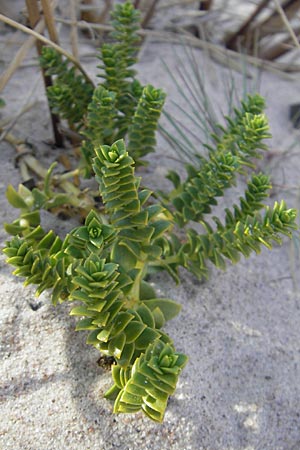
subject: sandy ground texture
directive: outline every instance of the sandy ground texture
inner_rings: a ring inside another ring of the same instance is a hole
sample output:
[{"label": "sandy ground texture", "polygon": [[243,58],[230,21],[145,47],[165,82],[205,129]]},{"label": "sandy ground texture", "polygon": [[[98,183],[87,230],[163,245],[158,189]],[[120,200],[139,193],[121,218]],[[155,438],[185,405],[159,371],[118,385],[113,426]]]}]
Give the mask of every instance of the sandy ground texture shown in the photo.
[{"label": "sandy ground texture", "polygon": [[[36,300],[33,288],[24,288],[21,280],[13,277],[2,255],[0,262],[1,322],[0,411],[0,449],[5,450],[113,450],[300,450],[300,325],[299,264],[296,241],[284,240],[283,245],[244,260],[236,266],[229,265],[225,273],[212,268],[210,282],[200,283],[187,273],[182,272],[182,284],[177,288],[164,273],[151,279],[161,294],[179,301],[183,306],[181,314],[167,325],[167,330],[174,339],[177,350],[188,353],[190,360],[180,379],[176,393],[170,400],[163,425],[155,424],[142,415],[112,415],[112,404],[101,397],[111,382],[110,373],[98,364],[99,353],[85,344],[85,335],[74,331],[74,319],[68,316],[69,306],[64,304],[53,308],[46,293]],[[271,202],[285,198],[290,207],[299,207],[299,131],[293,129],[288,118],[289,105],[300,100],[300,85],[269,73],[261,73],[260,91],[266,98],[273,137],[269,155],[265,162],[260,162],[260,168],[271,174],[275,182]],[[45,143],[51,136],[47,106],[37,66],[21,67],[6,88],[3,95],[7,105],[1,117],[14,116],[27,100],[31,89],[35,106],[19,119],[14,129],[15,134],[33,143],[41,160],[49,162],[57,157],[59,150],[53,150]],[[177,90],[161,63],[162,56],[174,73],[178,62],[171,45],[147,42],[143,50],[138,68],[143,82],[151,82],[166,89],[170,99],[181,101]],[[6,185],[11,182],[16,188],[20,179],[13,148],[1,141],[0,190],[0,223],[12,220],[16,215],[5,199]],[[215,106],[226,109],[225,78],[231,76],[230,71],[207,59],[199,50],[194,54],[207,79],[207,94]],[[169,187],[163,176],[175,162],[167,157],[175,154],[159,136],[157,155],[149,158],[151,165],[143,173],[146,184],[162,188]],[[242,183],[221,201],[220,207],[229,206],[242,193]],[[67,230],[73,226],[68,223],[59,223],[45,214],[45,225]],[[87,59],[84,63],[91,76],[95,76],[95,63]],[[236,89],[242,89],[243,77],[235,74]],[[1,248],[7,237],[1,226],[0,231]],[[3,53],[7,60],[11,51],[7,47]]]}]

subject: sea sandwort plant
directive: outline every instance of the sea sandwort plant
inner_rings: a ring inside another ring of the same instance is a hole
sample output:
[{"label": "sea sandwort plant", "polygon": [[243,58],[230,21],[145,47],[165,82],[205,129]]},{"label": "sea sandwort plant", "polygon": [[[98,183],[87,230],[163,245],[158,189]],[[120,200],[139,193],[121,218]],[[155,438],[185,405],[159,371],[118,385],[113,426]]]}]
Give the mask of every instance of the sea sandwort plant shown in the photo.
[{"label": "sea sandwort plant", "polygon": [[[157,270],[166,271],[178,284],[184,268],[200,279],[208,277],[210,263],[224,270],[227,261],[235,263],[243,256],[259,253],[262,245],[271,248],[273,242],[280,243],[282,235],[290,236],[295,227],[296,210],[287,208],[283,201],[270,207],[263,204],[271,186],[268,176],[254,171],[255,161],[267,148],[263,141],[269,137],[267,120],[263,112],[264,100],[257,95],[251,96],[237,109],[218,135],[213,135],[214,144],[208,147],[208,155],[197,157],[198,164],[187,165],[187,175],[183,181],[175,171],[168,175],[174,186],[172,191],[161,196],[141,186],[141,178],[135,175],[135,166],[145,164],[144,156],[155,150],[155,133],[165,97],[164,93],[150,85],[143,87],[136,78],[133,68],[138,40],[138,13],[129,2],[116,6],[113,15],[113,42],[103,44],[100,53],[102,82],[95,88],[77,74],[61,56],[49,49],[44,49],[41,64],[56,79],[48,94],[52,109],[68,122],[70,128],[83,136],[80,168],[82,175],[95,177],[103,204],[87,212],[84,223],[72,230],[62,239],[52,230],[43,229],[40,222],[40,209],[49,209],[59,195],[51,189],[51,168],[43,190],[35,188],[31,191],[21,184],[17,192],[11,185],[7,191],[7,197],[12,206],[20,210],[20,216],[11,224],[6,224],[6,230],[12,237],[4,249],[8,263],[15,267],[14,274],[25,279],[25,284],[37,285],[37,295],[49,289],[53,304],[66,301],[71,303],[70,315],[78,316],[76,329],[88,331],[87,343],[94,346],[102,354],[113,357],[112,374],[113,382],[105,397],[114,400],[114,413],[131,413],[142,411],[153,420],[162,422],[169,397],[174,393],[180,373],[187,362],[187,356],[175,349],[172,339],[163,330],[165,323],[179,313],[182,306],[170,299],[158,297],[147,276]],[[215,216],[211,222],[206,217],[226,189],[234,185],[238,174],[248,177],[247,187],[239,202],[226,210],[223,222]],[[203,232],[196,231],[194,224],[202,224]],[[59,198],[58,203],[68,202],[67,196]]]}]

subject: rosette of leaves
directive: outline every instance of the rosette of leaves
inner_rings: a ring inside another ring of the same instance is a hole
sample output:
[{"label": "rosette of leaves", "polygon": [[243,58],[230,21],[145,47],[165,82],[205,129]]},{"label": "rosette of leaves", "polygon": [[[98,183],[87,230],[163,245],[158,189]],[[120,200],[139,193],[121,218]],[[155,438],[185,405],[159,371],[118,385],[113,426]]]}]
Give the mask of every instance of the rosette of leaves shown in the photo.
[{"label": "rosette of leaves", "polygon": [[183,354],[177,353],[170,344],[167,344],[158,339],[154,341],[140,357],[136,359],[132,367],[125,369],[119,366],[113,366],[112,371],[113,380],[115,384],[105,395],[108,398],[116,398],[114,408],[114,412],[119,413],[130,413],[138,411],[142,408],[147,416],[156,421],[161,422],[163,418],[169,396],[173,394],[176,388],[177,378],[187,361],[187,357]]},{"label": "rosette of leaves", "polygon": [[112,226],[103,223],[102,217],[93,210],[91,210],[85,220],[85,225],[72,230],[68,236],[66,252],[74,257],[78,259],[85,258],[92,254],[102,254],[112,243],[116,237],[116,231]]},{"label": "rosette of leaves", "polygon": [[[52,289],[52,302],[55,304],[68,298],[76,286],[73,282],[76,268],[86,259],[91,255],[99,254],[106,250],[111,243],[115,235],[114,230],[108,225],[103,224],[101,217],[93,210],[87,216],[84,226],[76,228],[67,235],[63,241],[58,237],[54,231],[46,232],[40,225],[22,230],[23,236],[18,235],[8,242],[4,252],[8,257],[7,262],[18,268],[13,273],[18,276],[25,277],[25,285],[34,284],[38,286],[36,292],[38,296],[46,289]],[[11,230],[15,234],[16,230]]]},{"label": "rosette of leaves", "polygon": [[[125,273],[120,273],[118,265],[95,255],[90,255],[84,262],[76,267],[73,283],[78,287],[71,292],[70,299],[80,301],[81,305],[73,308],[70,314],[82,317],[77,324],[76,330],[91,330],[86,342],[96,347],[101,353],[114,357],[119,366],[125,368],[132,365],[136,359],[155,339],[160,339],[164,342],[171,342],[170,338],[160,330],[162,323],[180,310],[176,303],[165,299],[155,299],[143,301],[136,299],[128,304],[128,299],[132,285],[130,278]],[[157,311],[153,311],[156,307]]]}]

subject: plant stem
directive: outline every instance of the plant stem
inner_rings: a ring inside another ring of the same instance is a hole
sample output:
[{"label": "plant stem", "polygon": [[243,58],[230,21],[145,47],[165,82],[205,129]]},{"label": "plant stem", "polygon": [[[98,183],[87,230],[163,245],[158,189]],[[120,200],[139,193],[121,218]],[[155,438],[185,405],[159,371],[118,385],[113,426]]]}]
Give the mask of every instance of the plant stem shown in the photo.
[{"label": "plant stem", "polygon": [[[37,24],[41,18],[38,2],[37,0],[26,0],[26,3],[29,17],[29,21],[32,28],[34,28]],[[57,147],[64,147],[63,137],[59,129],[60,119],[56,114],[52,113],[49,107],[55,143]],[[45,70],[41,67],[41,74],[42,72],[45,87],[47,90],[47,87],[52,86],[52,80],[50,76],[46,75]],[[40,57],[41,55],[43,44],[37,39],[36,44],[37,51]],[[46,21],[47,27],[48,25],[47,19]],[[58,40],[54,42],[58,43]]]},{"label": "plant stem", "polygon": [[54,175],[53,177],[53,181],[56,183],[61,184],[62,182],[74,177],[80,175],[80,171],[79,169],[75,169],[59,175]]},{"label": "plant stem", "polygon": [[154,267],[160,267],[163,265],[167,265],[165,266],[172,264],[178,263],[178,257],[177,255],[173,255],[173,256],[168,257],[160,261],[155,262],[151,262],[150,261],[149,266]]},{"label": "plant stem", "polygon": [[145,262],[139,261],[136,268],[140,270],[139,271],[135,278],[133,286],[131,290],[127,304],[127,307],[132,307],[140,302],[140,286],[146,272],[147,265]]}]

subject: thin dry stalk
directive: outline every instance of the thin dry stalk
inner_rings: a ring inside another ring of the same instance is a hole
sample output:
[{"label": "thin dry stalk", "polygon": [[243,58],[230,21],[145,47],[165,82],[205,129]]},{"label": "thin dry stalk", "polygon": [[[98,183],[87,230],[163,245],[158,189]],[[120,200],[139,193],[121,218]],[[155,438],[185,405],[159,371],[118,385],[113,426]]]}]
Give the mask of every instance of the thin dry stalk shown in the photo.
[{"label": "thin dry stalk", "polygon": [[[18,50],[15,56],[5,71],[0,78],[0,93],[4,89],[6,85],[15,72],[19,67],[29,51],[35,43],[36,39],[35,35],[41,33],[45,26],[45,22],[43,18],[36,26],[32,32],[32,36],[29,37]],[[1,21],[3,16],[4,20],[7,24],[8,19],[10,21],[12,20],[7,18],[8,17],[0,15],[0,19]],[[16,24],[21,25],[16,22]]]},{"label": "thin dry stalk", "polygon": [[142,28],[145,28],[152,18],[155,11],[158,0],[152,0],[149,6],[148,4],[142,20],[141,25]]},{"label": "thin dry stalk", "polygon": [[102,23],[105,21],[108,14],[111,8],[112,4],[112,0],[104,0],[104,6],[100,14],[96,14],[95,11],[99,7],[94,6],[93,0],[82,0],[82,6],[80,7],[81,13],[81,19],[84,21],[92,23]]},{"label": "thin dry stalk", "polygon": [[[48,169],[43,166],[37,158],[32,155],[32,149],[23,140],[16,138],[13,134],[8,133],[5,138],[6,141],[15,148],[16,154],[16,159],[21,175],[21,177],[25,182],[31,178],[30,171],[43,180],[47,175]],[[54,184],[67,194],[69,195],[70,204],[75,207],[89,211],[94,205],[93,197],[89,196],[87,191],[82,191],[67,179],[69,178],[78,175],[78,169],[67,174],[55,175],[52,177]]]},{"label": "thin dry stalk", "polygon": [[[9,128],[10,130],[11,128],[12,123],[14,125],[15,120],[19,118],[33,107],[36,103],[36,101],[35,101],[28,104],[18,112],[17,116],[11,117],[13,116],[9,116],[4,118],[0,121],[0,129],[5,131]],[[3,135],[0,135],[0,143],[1,141],[1,136]]]},{"label": "thin dry stalk", "polygon": [[[290,35],[286,36],[281,42],[263,52],[260,52],[260,57],[264,59],[272,61],[277,58],[281,56],[289,51],[294,48],[294,45],[292,45]],[[295,27],[294,30],[295,34],[300,32],[300,27]]]},{"label": "thin dry stalk", "polygon": [[[297,38],[289,22],[296,14],[300,7],[300,0],[286,0],[285,2],[281,2],[278,0],[274,0],[275,10],[271,11],[267,18],[256,22],[255,19],[260,12],[265,9],[269,2],[264,0],[258,6],[254,12],[246,21],[239,30],[228,39],[226,44],[227,48],[234,49],[238,49],[238,45],[242,39],[244,46],[248,47],[248,51],[254,51],[255,43],[255,37],[261,41],[265,37],[269,36],[271,40],[270,42],[272,45],[272,39],[274,34],[279,33],[283,31],[283,23],[295,43],[298,42]],[[260,57],[264,58],[265,53],[269,55],[267,58],[274,59],[282,54],[286,51],[286,47],[280,42],[270,48],[272,50],[260,51]],[[285,43],[286,39],[282,42]]]},{"label": "thin dry stalk", "polygon": [[[223,47],[189,35],[184,35],[184,36],[174,33],[165,31],[147,30],[143,29],[138,31],[137,33],[143,37],[148,37],[162,41],[179,44],[190,45],[196,48],[206,49],[211,52],[212,56],[217,59],[230,61],[231,57],[233,61],[241,61],[241,54],[231,50],[222,48]],[[291,73],[300,71],[300,65],[294,64],[294,65],[276,62],[265,61],[254,56],[247,55],[243,55],[244,62],[254,65],[252,66],[263,68],[272,72],[276,73],[281,76],[289,79],[292,77],[283,72],[287,72]],[[95,29],[109,32],[113,29],[111,26],[98,24],[88,24],[82,21],[78,21],[78,27],[83,29],[89,27]],[[70,20],[61,19],[57,18],[56,21],[69,25],[71,24]]]},{"label": "thin dry stalk", "polygon": [[78,42],[78,38],[77,17],[77,10],[76,12],[77,6],[77,0],[70,0],[69,4],[70,10],[70,18],[72,22],[70,34],[71,44],[72,48],[72,52],[74,56],[78,61],[79,59]]},{"label": "thin dry stalk", "polygon": [[294,43],[297,48],[300,49],[300,45],[297,37],[293,29],[285,12],[280,4],[278,0],[274,0],[278,13],[280,16]]},{"label": "thin dry stalk", "polygon": [[[39,6],[37,0],[26,0],[26,3],[29,17],[29,21],[32,28],[36,25],[40,19],[40,13]],[[57,147],[62,147],[64,144],[63,137],[59,130],[59,125],[60,121],[58,115],[52,113],[49,106],[49,109],[51,120],[54,137],[55,143]],[[52,80],[50,76],[46,75],[45,70],[41,68],[41,72],[43,77],[44,84],[46,89],[52,85]],[[42,44],[40,41],[36,41],[36,45],[38,54],[41,55],[42,51]]]},{"label": "thin dry stalk", "polygon": [[157,8],[158,11],[175,7],[176,6],[187,6],[195,3],[195,0],[170,0],[166,3],[161,5],[160,4]]},{"label": "thin dry stalk", "polygon": [[34,82],[32,88],[29,93],[24,103],[22,108],[20,109],[18,113],[2,130],[2,132],[0,136],[0,142],[5,139],[7,135],[15,125],[19,118],[33,106],[35,105],[36,101],[34,102],[30,102],[33,97],[36,90],[38,84],[40,80],[41,74],[39,74],[37,78]]},{"label": "thin dry stalk", "polygon": [[226,47],[231,50],[236,49],[238,40],[241,36],[245,37],[246,34],[255,19],[260,13],[268,4],[271,0],[263,0],[257,7],[254,11],[242,25],[234,34],[230,36],[226,43]]},{"label": "thin dry stalk", "polygon": [[[275,9],[271,15],[258,25],[262,32],[262,35],[264,35],[264,31],[265,29],[268,33],[268,30],[275,30],[275,31],[282,27],[282,20],[279,14],[278,13],[278,9]],[[283,3],[284,4],[279,3],[284,12],[287,18],[290,20],[292,19],[300,7],[300,0],[288,0]]]},{"label": "thin dry stalk", "polygon": [[[79,61],[74,58],[72,54],[67,51],[44,36],[37,32],[1,14],[0,15],[0,21],[1,21],[30,35],[44,43],[54,48],[58,52],[70,60],[80,71],[89,83],[93,85],[92,81],[79,62]],[[1,83],[0,85],[0,93],[1,91]]]},{"label": "thin dry stalk", "polygon": [[[113,30],[113,27],[110,25],[102,24],[98,24],[81,20],[82,21],[77,21],[77,27],[81,29],[92,29],[98,31],[100,31],[109,32]],[[71,26],[72,26],[73,22],[71,20],[67,19],[63,19],[59,17],[55,17],[56,22],[65,24]]]},{"label": "thin dry stalk", "polygon": [[59,44],[59,39],[55,24],[52,5],[50,4],[49,0],[41,0],[41,3],[45,19],[46,24],[49,34],[51,40],[57,44]]},{"label": "thin dry stalk", "polygon": [[[37,0],[26,0],[26,5],[28,14],[29,22],[30,25],[33,30],[36,25],[37,25],[41,18],[39,6]],[[42,47],[42,46],[41,42],[37,41],[36,42],[36,46],[39,54],[40,54]]]}]

